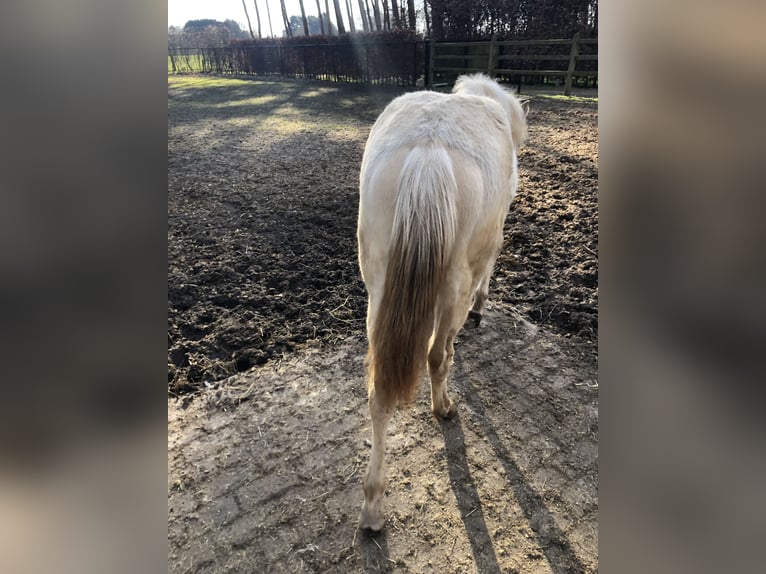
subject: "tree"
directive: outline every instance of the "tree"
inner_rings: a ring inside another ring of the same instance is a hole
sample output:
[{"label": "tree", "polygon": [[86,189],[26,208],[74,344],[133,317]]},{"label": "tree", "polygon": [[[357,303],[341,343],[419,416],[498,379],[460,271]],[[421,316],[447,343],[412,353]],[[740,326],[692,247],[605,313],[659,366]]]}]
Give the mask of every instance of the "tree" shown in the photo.
[{"label": "tree", "polygon": [[261,21],[258,7],[257,2],[257,0],[253,0],[256,12],[257,21],[258,27],[258,37],[262,39],[262,32]]},{"label": "tree", "polygon": [[362,19],[363,27],[364,32],[369,32],[370,30],[368,22],[368,18],[364,3],[364,0],[358,0],[361,18]]},{"label": "tree", "polygon": [[375,22],[376,28],[378,30],[382,30],[382,27],[380,13],[379,0],[372,0],[372,5]]},{"label": "tree", "polygon": [[440,40],[444,38],[444,30],[443,26],[444,12],[444,0],[430,0],[431,12],[431,20],[432,38],[435,40]]},{"label": "tree", "polygon": [[299,5],[300,5],[302,25],[304,33],[304,35],[309,36],[309,28],[306,16],[303,0],[299,0]]},{"label": "tree", "polygon": [[330,30],[332,26],[331,19],[330,20],[329,0],[325,0],[325,17],[327,18],[328,26],[328,34],[333,34]]},{"label": "tree", "polygon": [[320,32],[320,19],[312,15],[307,15],[307,21],[309,34],[305,34],[303,26],[302,18],[296,15],[290,17],[291,27],[294,35],[318,35]]},{"label": "tree", "polygon": [[414,3],[414,0],[407,0],[408,15],[409,23],[409,29],[414,31],[416,28],[416,15]]},{"label": "tree", "polygon": [[372,16],[372,11],[370,7],[369,0],[365,0],[365,3],[369,26],[369,29],[372,33],[375,29]]},{"label": "tree", "polygon": [[355,26],[354,17],[351,0],[345,0],[346,4],[347,12],[349,18],[349,22],[351,34],[356,32]]},{"label": "tree", "polygon": [[383,8],[383,14],[382,18],[383,22],[383,29],[387,30],[391,30],[389,7],[387,0],[382,0]]},{"label": "tree", "polygon": [[235,21],[229,20],[222,22],[210,19],[204,19],[200,20],[191,20],[186,23],[178,38],[174,42],[175,46],[181,48],[193,48],[223,46],[236,39],[244,38],[248,36],[247,32],[243,32]]},{"label": "tree", "polygon": [[393,27],[396,29],[401,29],[402,26],[401,23],[399,11],[399,7],[396,0],[391,0],[391,9],[393,16]]},{"label": "tree", "polygon": [[255,39],[254,33],[253,32],[252,27],[247,8],[245,2],[245,0],[242,0],[243,7],[245,11],[246,19],[247,17],[248,26],[251,38]]},{"label": "tree", "polygon": [[270,14],[269,0],[265,0],[267,11],[267,17],[269,24],[270,33],[270,37],[274,37]]},{"label": "tree", "polygon": [[320,29],[321,33],[323,36],[325,35],[324,26],[322,15],[320,0],[316,0],[318,14],[319,14]]},{"label": "tree", "polygon": [[339,34],[344,35],[346,32],[340,8],[339,0],[333,0],[336,16],[336,20]]},{"label": "tree", "polygon": [[285,33],[288,37],[292,37],[292,30],[290,24],[290,20],[288,16],[285,4],[285,0],[280,0],[281,8],[283,19],[283,23],[285,27]]}]

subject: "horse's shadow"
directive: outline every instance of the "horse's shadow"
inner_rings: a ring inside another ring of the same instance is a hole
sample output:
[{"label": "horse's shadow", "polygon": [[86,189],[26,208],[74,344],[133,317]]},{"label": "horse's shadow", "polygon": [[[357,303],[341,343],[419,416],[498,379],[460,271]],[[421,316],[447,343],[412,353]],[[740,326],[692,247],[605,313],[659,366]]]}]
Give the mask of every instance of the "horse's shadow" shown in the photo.
[{"label": "horse's shadow", "polygon": [[500,572],[492,541],[487,528],[479,495],[469,471],[464,437],[459,412],[450,420],[442,421],[441,428],[444,437],[447,462],[451,485],[453,489],[468,538],[471,545],[475,563],[479,572],[492,574]]},{"label": "horse's shadow", "polygon": [[[503,465],[509,484],[524,515],[535,534],[538,542],[553,572],[565,572],[573,574],[585,573],[585,568],[575,553],[566,535],[558,526],[543,499],[529,483],[502,442],[490,421],[480,398],[479,391],[472,386],[456,360],[453,367],[453,380],[462,391],[463,399],[477,415],[476,419],[489,443],[495,451],[496,459]],[[492,541],[486,525],[478,492],[468,469],[464,435],[459,413],[451,420],[442,422],[441,427],[444,436],[448,469],[452,485],[479,572],[500,572]]]},{"label": "horse's shadow", "polygon": [[396,564],[390,558],[386,531],[385,529],[379,532],[374,532],[358,529],[355,534],[354,549],[361,556],[362,568],[363,572],[393,572],[392,567]]}]

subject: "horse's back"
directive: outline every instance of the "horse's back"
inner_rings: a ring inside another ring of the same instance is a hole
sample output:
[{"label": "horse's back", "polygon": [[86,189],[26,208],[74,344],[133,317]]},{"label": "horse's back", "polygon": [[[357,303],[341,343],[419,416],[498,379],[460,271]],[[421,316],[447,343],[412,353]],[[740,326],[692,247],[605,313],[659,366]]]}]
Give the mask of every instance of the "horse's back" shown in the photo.
[{"label": "horse's back", "polygon": [[446,94],[425,91],[407,94],[395,99],[384,111],[373,126],[365,151],[360,178],[360,214],[359,225],[360,259],[365,277],[375,274],[365,269],[365,251],[369,253],[366,264],[368,268],[386,259],[398,189],[398,177],[409,154],[419,146],[432,146],[444,148],[450,158],[452,174],[457,184],[454,201],[457,217],[456,228],[455,256],[463,266],[484,258],[495,248],[497,226],[501,226],[512,198],[513,159],[515,155],[508,116],[502,106],[489,98],[474,95]]},{"label": "horse's back", "polygon": [[474,160],[490,169],[504,157],[510,157],[513,147],[508,115],[500,104],[489,98],[475,95],[447,94],[426,91],[406,94],[397,98],[388,105],[376,122],[369,136],[362,165],[362,184],[364,188],[364,176],[369,162],[407,150],[419,145],[429,145],[440,146]]}]

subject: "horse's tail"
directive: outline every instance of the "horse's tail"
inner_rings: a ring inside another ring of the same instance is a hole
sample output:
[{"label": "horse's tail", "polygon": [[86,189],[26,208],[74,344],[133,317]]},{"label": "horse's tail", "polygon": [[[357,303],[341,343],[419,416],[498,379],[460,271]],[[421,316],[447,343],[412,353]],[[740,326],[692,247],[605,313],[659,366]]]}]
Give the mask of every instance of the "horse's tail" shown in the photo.
[{"label": "horse's tail", "polygon": [[374,387],[378,401],[387,408],[414,400],[422,368],[426,361],[429,339],[433,330],[436,300],[455,241],[456,225],[456,211],[455,202],[457,186],[450,157],[445,149],[437,146],[415,146],[406,157],[397,184],[397,194],[383,295],[371,330],[368,360],[370,393]]}]

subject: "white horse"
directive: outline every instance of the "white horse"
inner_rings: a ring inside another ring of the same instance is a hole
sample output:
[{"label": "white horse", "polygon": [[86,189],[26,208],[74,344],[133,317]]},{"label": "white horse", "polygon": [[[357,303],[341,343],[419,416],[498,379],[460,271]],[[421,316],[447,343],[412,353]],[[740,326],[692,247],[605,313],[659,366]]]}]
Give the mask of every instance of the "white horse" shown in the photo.
[{"label": "white horse", "polygon": [[381,510],[385,483],[383,463],[387,425],[396,407],[413,401],[422,369],[428,364],[433,414],[446,419],[457,411],[446,391],[446,380],[453,360],[453,340],[470,312],[479,321],[492,271],[503,242],[503,225],[517,186],[517,150],[527,138],[526,112],[519,99],[482,74],[459,77],[451,95],[427,91],[406,94],[392,101],[377,119],[368,138],[361,167],[358,239],[360,268],[369,296],[367,317],[369,406],[373,430],[371,458],[363,486],[365,498],[360,517],[360,527],[379,531],[385,521]]}]

